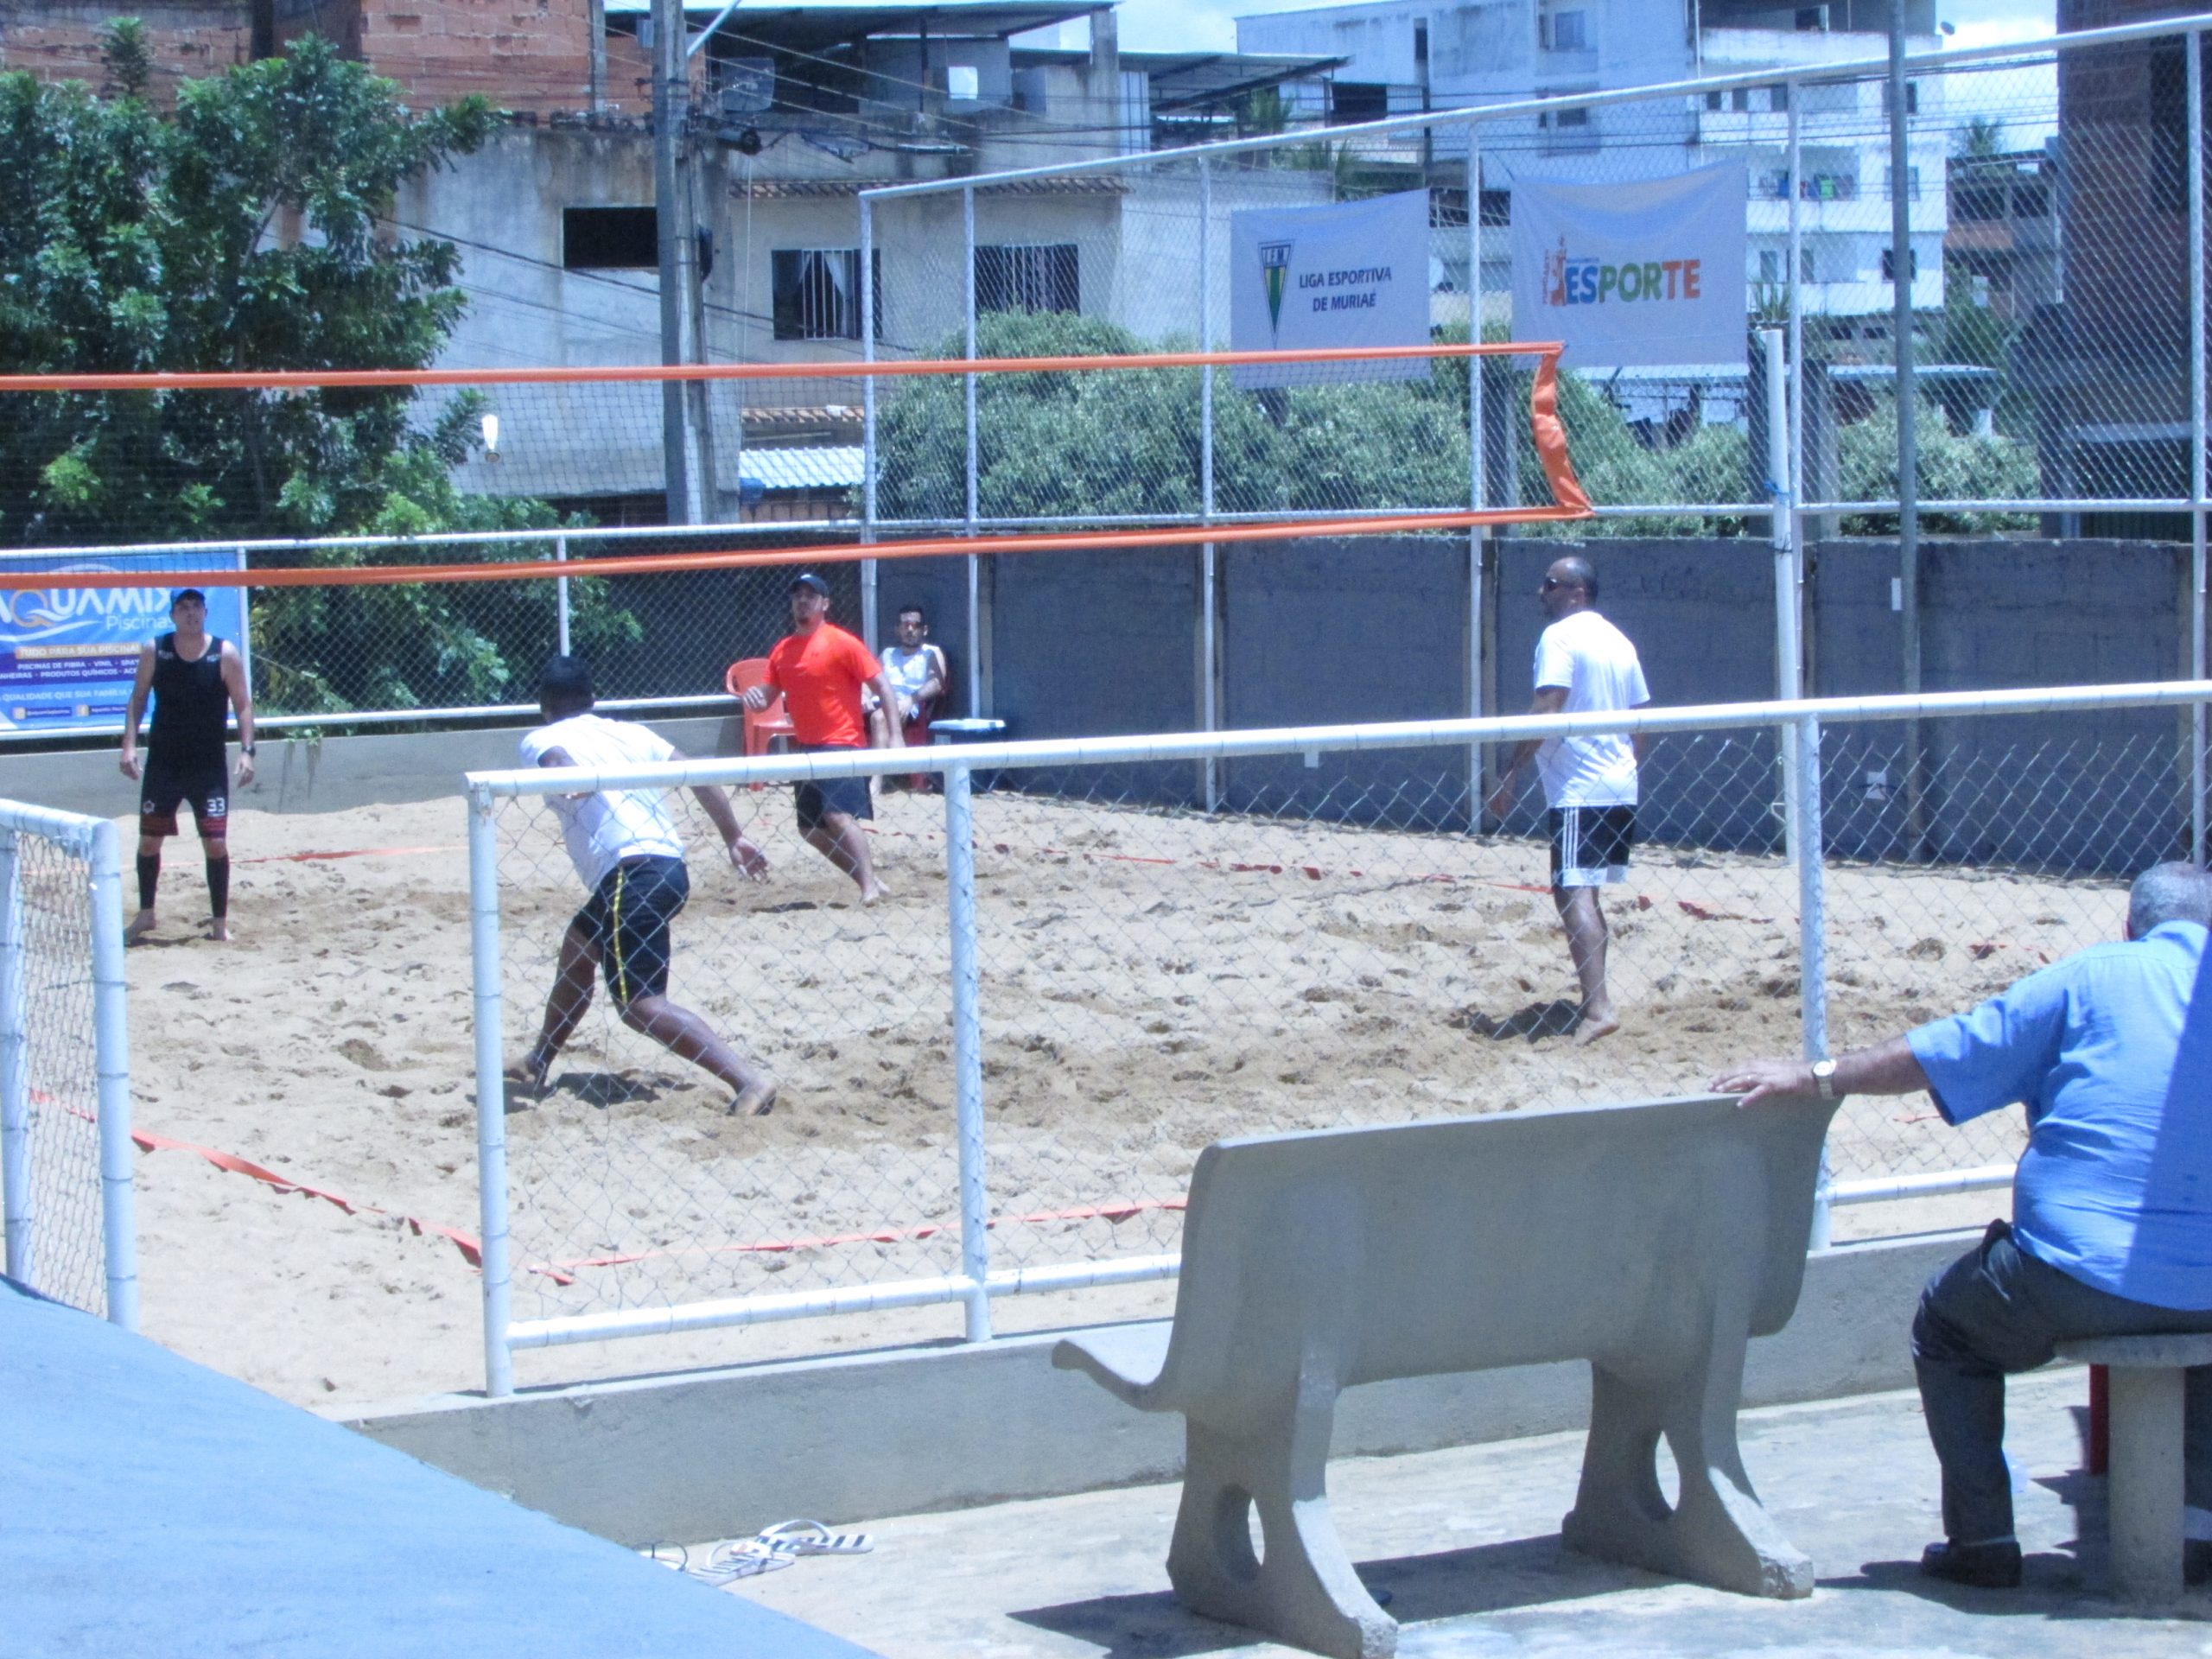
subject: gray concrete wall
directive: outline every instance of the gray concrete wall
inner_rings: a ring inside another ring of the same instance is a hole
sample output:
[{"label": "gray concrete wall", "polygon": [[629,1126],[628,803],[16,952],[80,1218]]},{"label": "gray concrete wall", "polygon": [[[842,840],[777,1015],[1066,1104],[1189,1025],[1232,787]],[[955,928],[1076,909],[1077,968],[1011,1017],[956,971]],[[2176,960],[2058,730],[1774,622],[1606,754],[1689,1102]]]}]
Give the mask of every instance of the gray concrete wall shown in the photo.
[{"label": "gray concrete wall", "polygon": [[[1085,1377],[1050,1366],[1053,1334],[1044,1332],[969,1347],[911,1349],[529,1392],[499,1402],[453,1396],[423,1409],[353,1419],[359,1432],[561,1519],[624,1542],[737,1535],[794,1514],[842,1523],[892,1515],[1171,1479],[1180,1474],[1183,1438],[1180,1417],[1131,1411]],[[1908,1387],[1911,1378],[1905,1331],[1922,1283],[1976,1237],[1958,1233],[1841,1247],[1811,1257],[1796,1317],[1783,1332],[1751,1344],[1744,1395],[1746,1405],[1772,1404]],[[1337,1417],[1337,1455],[1395,1453],[1572,1429],[1587,1421],[1588,1368],[1564,1363],[1378,1384],[1349,1391]]]},{"label": "gray concrete wall", "polygon": [[[1925,730],[1929,832],[1916,850],[1904,846],[1901,727],[1836,729],[1825,746],[1836,793],[1827,830],[1841,855],[2015,861],[2076,870],[2128,869],[2173,854],[2177,825],[2178,716],[2119,711],[2094,716],[1929,723]],[[1469,709],[1465,551],[1448,538],[1347,539],[1223,550],[1219,603],[1223,723],[1233,727],[1458,715]],[[1929,690],[2167,679],[2185,671],[2184,550],[2161,543],[1932,541],[1923,543],[1923,681]],[[989,706],[1025,738],[1178,730],[1197,724],[1196,549],[1101,558],[1036,554],[988,561]],[[1777,692],[1772,551],[1762,539],[1499,540],[1484,623],[1497,713],[1527,708],[1535,639],[1544,623],[1534,591],[1546,565],[1566,550],[1582,551],[1599,567],[1602,609],[1637,643],[1657,702],[1674,705],[1764,699]],[[1465,823],[1465,757],[1412,751],[1399,756],[1245,760],[1220,768],[1229,805],[1451,826]],[[1834,541],[1814,550],[1808,601],[1811,690],[1826,696],[1891,693],[1903,689],[1901,624],[1889,605],[1894,543]],[[1781,822],[1770,808],[1769,734],[1669,738],[1645,776],[1648,817],[1671,840],[1750,850],[1778,849]],[[1179,766],[1080,778],[1028,777],[1027,785],[1180,804],[1196,798],[1197,768]],[[944,641],[964,610],[964,577],[937,630]],[[1509,827],[1531,829],[1540,805],[1530,794]]]},{"label": "gray concrete wall", "polygon": [[[996,556],[988,562],[992,705],[987,712],[1009,721],[1009,737],[1032,739],[1185,731],[1198,726],[1196,623],[1200,607],[1198,549],[1126,551],[1104,557],[1044,553]],[[1074,775],[1046,771],[1024,774],[1027,785],[1094,798],[1186,802],[1194,797],[1194,767],[1179,765],[1081,769]]]},{"label": "gray concrete wall", "polygon": [[[1461,718],[1471,712],[1469,677],[1471,637],[1467,549],[1456,539],[1402,537],[1225,547],[1221,552],[1223,724],[1234,728]],[[1256,758],[1224,766],[1225,800],[1235,810],[1376,820],[1424,828],[1465,827],[1467,752],[1431,749],[1324,755],[1310,768],[1300,756]]]},{"label": "gray concrete wall", "polygon": [[[2118,874],[2178,855],[2186,829],[2180,777],[2186,716],[2171,712],[2117,709],[2092,715],[2044,715],[1927,723],[1923,728],[1928,834],[1917,850],[1908,841],[1902,726],[1839,728],[1823,739],[1831,793],[1824,811],[1828,845],[1847,857],[1926,856],[1946,861],[2018,861]],[[1929,691],[2167,680],[2188,672],[2187,549],[2158,542],[1933,542],[1923,544],[1923,684]],[[1813,550],[1812,688],[1822,696],[1879,695],[1901,690],[1903,628],[1890,585],[1899,567],[1894,542],[1824,542]]]}]

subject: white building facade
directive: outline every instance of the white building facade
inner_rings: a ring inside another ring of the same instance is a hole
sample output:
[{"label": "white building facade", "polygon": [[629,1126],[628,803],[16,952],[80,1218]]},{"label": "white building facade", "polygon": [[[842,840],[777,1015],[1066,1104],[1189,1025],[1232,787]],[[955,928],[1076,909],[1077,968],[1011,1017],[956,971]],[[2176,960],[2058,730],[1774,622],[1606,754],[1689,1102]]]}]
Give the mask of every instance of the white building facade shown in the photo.
[{"label": "white building facade", "polygon": [[[1662,85],[1772,69],[1788,74],[1885,54],[1888,9],[1880,3],[1784,7],[1707,0],[1370,0],[1357,3],[1237,18],[1239,50],[1345,58],[1325,89],[1301,87],[1302,115],[1338,123]],[[1629,182],[1740,158],[1749,166],[1747,276],[1754,308],[1780,307],[1787,296],[1789,197],[1800,198],[1799,279],[1808,315],[1865,321],[1854,332],[1885,339],[1893,302],[1888,87],[1878,79],[1800,85],[1796,92],[1801,166],[1794,181],[1788,167],[1789,90],[1782,85],[1679,95],[1595,108],[1565,107],[1484,124],[1479,130],[1485,319],[1509,316],[1508,205],[1515,180]],[[1918,309],[1942,305],[1946,158],[1951,143],[1936,79],[1908,84],[1912,304]],[[1384,141],[1393,157],[1465,162],[1466,127],[1441,126],[1425,146],[1419,134]],[[1932,0],[1905,0],[1909,51],[1936,49]]]}]

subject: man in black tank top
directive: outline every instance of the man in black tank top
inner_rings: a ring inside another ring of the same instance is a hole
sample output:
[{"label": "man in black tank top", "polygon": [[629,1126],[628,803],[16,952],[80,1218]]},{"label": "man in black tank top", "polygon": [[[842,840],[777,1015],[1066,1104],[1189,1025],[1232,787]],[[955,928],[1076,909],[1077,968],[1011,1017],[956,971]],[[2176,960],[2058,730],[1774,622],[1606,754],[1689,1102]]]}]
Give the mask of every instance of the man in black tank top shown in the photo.
[{"label": "man in black tank top", "polygon": [[[143,646],[127,708],[120,765],[125,777],[142,780],[137,870],[141,906],[124,936],[132,944],[153,931],[162,839],[177,833],[176,807],[189,801],[203,849],[211,909],[208,938],[226,941],[229,868],[226,833],[230,787],[226,759],[226,727],[230,711],[236,710],[240,750],[235,785],[244,788],[254,777],[253,715],[241,658],[234,644],[206,633],[206,598],[199,589],[179,590],[169,610],[175,630]],[[155,699],[149,754],[142,768],[137,748],[137,731],[149,691]]]}]

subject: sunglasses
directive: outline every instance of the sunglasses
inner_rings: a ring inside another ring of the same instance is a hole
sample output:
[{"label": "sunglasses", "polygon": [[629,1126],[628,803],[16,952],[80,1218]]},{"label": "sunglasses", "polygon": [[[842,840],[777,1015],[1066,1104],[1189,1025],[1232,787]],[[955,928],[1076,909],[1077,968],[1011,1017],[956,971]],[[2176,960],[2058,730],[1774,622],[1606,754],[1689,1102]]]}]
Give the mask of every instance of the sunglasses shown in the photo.
[{"label": "sunglasses", "polygon": [[1549,592],[1562,588],[1580,588],[1582,584],[1576,582],[1567,581],[1547,575],[1541,582],[1540,591]]}]

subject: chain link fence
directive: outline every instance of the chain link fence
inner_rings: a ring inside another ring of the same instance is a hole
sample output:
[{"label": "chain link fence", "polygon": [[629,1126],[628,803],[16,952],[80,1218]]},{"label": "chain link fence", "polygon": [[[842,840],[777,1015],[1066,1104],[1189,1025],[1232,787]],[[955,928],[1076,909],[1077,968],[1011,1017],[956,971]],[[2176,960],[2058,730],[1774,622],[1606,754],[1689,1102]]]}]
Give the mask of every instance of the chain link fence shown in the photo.
[{"label": "chain link fence", "polygon": [[135,1236],[130,1218],[127,1060],[120,957],[123,945],[116,831],[111,824],[0,800],[0,1218],[4,1218],[6,1274],[41,1294],[136,1328]]},{"label": "chain link fence", "polygon": [[[979,754],[973,796],[879,788],[873,850],[893,899],[869,908],[791,830],[782,785],[734,791],[778,874],[760,887],[729,877],[717,838],[687,794],[671,791],[693,853],[694,899],[677,922],[671,995],[780,1079],[782,1099],[768,1118],[728,1116],[727,1090],[624,1027],[601,1001],[554,1068],[544,1098],[509,1098],[505,1135],[514,1310],[537,1343],[660,1327],[663,1313],[710,1324],[957,1296],[982,1223],[994,1288],[1034,1288],[1172,1271],[1189,1167],[1205,1144],[1230,1135],[1697,1092],[1730,1059],[1799,1051],[1815,1017],[1837,1052],[1964,1007],[2069,951],[2120,936],[2130,875],[2190,850],[2191,784],[2175,706],[2201,687],[2140,696],[2047,694],[2042,712],[1829,725],[1821,742],[1824,975],[1807,996],[1800,876],[1790,858],[1777,728],[1722,711],[1670,710],[1647,751],[1630,880],[1605,893],[1618,1033],[1580,1043],[1579,995],[1549,887],[1540,803],[1524,802],[1492,833],[1471,833],[1470,747],[1500,722],[1250,736],[1213,757],[1233,807],[1211,814],[1185,807],[1201,738],[1022,746]],[[478,782],[499,910],[502,1044],[512,1057],[534,1037],[563,930],[582,896],[545,803],[513,776]],[[2024,1141],[2017,1110],[1951,1130],[1919,1100],[1853,1100],[1837,1115],[1829,1159],[1844,1201],[1853,1182],[2011,1162]],[[969,814],[980,1095],[963,1103],[950,908],[960,814]],[[693,766],[690,777],[759,777],[773,764]],[[963,1223],[963,1166],[985,1194]]]},{"label": "chain link fence", "polygon": [[[991,176],[862,191],[854,208],[810,207],[810,235],[849,246],[747,250],[776,267],[779,309],[757,356],[820,355],[686,385],[674,424],[660,384],[599,369],[535,384],[10,393],[20,413],[0,447],[0,524],[14,545],[73,557],[155,543],[236,550],[271,568],[659,553],[1022,528],[1227,524],[1242,518],[1538,505],[1550,496],[1529,433],[1526,361],[1440,362],[1425,372],[1339,364],[1278,386],[1229,368],[875,378],[855,363],[1227,346],[1238,215],[1401,196],[1425,202],[1427,322],[1438,338],[1539,339],[1553,330],[1512,308],[1516,188],[1537,181],[1625,186],[1724,162],[1744,167],[1748,308],[1739,361],[1623,368],[1567,361],[1560,409],[1597,524],[1516,526],[1511,536],[1764,534],[1780,488],[1796,539],[1897,533],[1901,477],[1896,296],[1907,289],[1919,530],[1970,537],[2111,537],[2202,541],[2205,324],[2188,299],[2203,273],[2202,35],[2145,26],[1909,60],[1901,99],[1878,66],[1834,61],[1837,35],[1712,29],[1698,80],[1659,90],[1594,91]],[[634,582],[615,575],[548,582],[264,589],[254,596],[257,695],[277,718],[525,704],[533,667],[563,640],[592,657],[610,697],[702,696],[779,632],[785,569]],[[1770,442],[1761,327],[1787,333],[1787,438]],[[691,529],[665,529],[670,431],[683,431]],[[840,616],[885,634],[866,568],[840,594]],[[404,540],[382,545],[311,533],[337,524]]]}]

